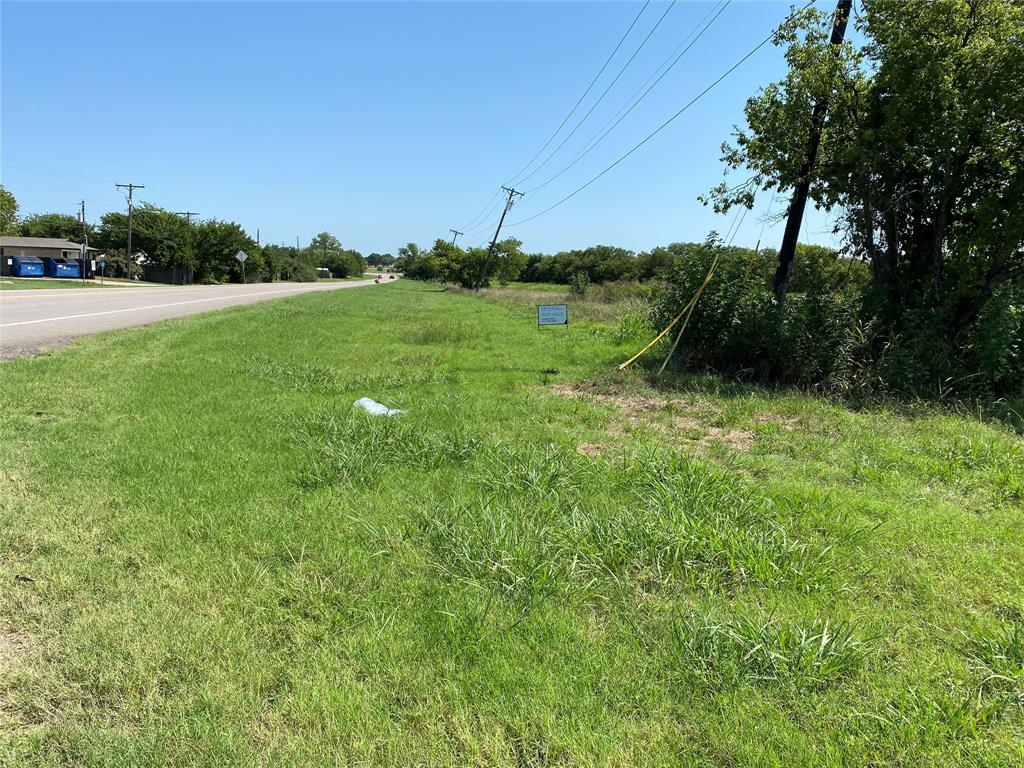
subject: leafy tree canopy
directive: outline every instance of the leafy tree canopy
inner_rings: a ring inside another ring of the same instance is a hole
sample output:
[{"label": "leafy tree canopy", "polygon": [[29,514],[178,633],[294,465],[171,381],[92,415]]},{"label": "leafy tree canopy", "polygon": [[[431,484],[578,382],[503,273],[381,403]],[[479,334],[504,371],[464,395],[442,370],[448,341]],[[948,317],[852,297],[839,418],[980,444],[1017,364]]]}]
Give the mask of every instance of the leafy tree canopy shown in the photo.
[{"label": "leafy tree canopy", "polygon": [[900,0],[874,0],[861,6],[855,23],[866,43],[859,49],[848,43],[837,52],[829,46],[831,16],[813,8],[798,13],[778,30],[776,43],[787,46],[788,75],[751,98],[745,107],[746,125],[723,150],[727,169],[745,175],[738,185],[721,184],[708,197],[721,212],[737,204],[751,206],[757,189],[790,189],[796,184],[804,157],[813,104],[829,99],[829,109],[810,193],[817,206],[836,213],[850,253],[870,264],[881,318],[897,329],[924,310],[954,339],[977,318],[983,306],[1001,285],[1024,275],[1024,49],[1024,4],[1016,0],[939,0],[911,3]]},{"label": "leafy tree canopy", "polygon": [[[19,231],[22,236],[33,237],[58,238],[81,242],[83,237],[83,229],[82,224],[76,216],[59,213],[42,213],[28,216],[21,220],[19,227]],[[91,241],[95,238],[95,228],[87,223],[86,227]]]},{"label": "leafy tree canopy", "polygon": [[18,205],[14,195],[0,184],[0,234],[7,235],[13,235],[18,233],[17,221]]}]

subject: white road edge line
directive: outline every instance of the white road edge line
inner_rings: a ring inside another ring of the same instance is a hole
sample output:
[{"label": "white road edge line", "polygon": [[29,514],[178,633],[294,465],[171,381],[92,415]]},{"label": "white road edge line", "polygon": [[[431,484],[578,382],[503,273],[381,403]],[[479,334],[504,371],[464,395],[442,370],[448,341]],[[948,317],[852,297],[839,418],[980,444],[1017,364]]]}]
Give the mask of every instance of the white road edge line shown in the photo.
[{"label": "white road edge line", "polygon": [[[0,328],[8,328],[27,325],[76,319],[160,308],[215,301],[222,301],[237,298],[271,295],[284,293],[305,292],[317,289],[301,288],[279,290],[222,296],[145,306],[141,307],[125,308],[100,312],[80,314],[16,322],[5,324],[0,324]],[[353,287],[362,285],[359,283],[350,283]]]}]

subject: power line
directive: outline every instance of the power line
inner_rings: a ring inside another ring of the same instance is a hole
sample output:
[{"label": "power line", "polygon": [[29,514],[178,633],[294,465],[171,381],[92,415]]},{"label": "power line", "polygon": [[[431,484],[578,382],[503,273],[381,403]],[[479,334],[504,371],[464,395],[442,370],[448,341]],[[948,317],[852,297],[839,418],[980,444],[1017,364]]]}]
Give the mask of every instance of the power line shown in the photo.
[{"label": "power line", "polygon": [[[774,38],[775,32],[773,31],[701,92],[633,147],[588,181],[552,205],[536,214],[525,219],[508,224],[511,226],[517,226],[537,218],[545,214],[564,203],[591,185],[636,151],[680,116],[756,53],[760,49]],[[814,4],[815,0],[812,0],[799,10],[803,10]]]},{"label": "power line", "polygon": [[518,180],[520,184],[534,175],[552,159],[585,122],[630,65],[646,44],[676,3],[676,0],[671,0],[670,4],[651,30],[619,71],[611,82],[573,129],[551,153],[532,171]]},{"label": "power line", "polygon": [[[510,184],[528,169],[552,142],[573,115],[590,92],[621,47],[650,3],[650,0],[646,0],[643,5],[585,90],[559,125],[530,160],[505,183]],[[503,189],[499,188],[476,216],[464,225],[464,230],[469,230],[478,225],[495,209],[503,193]]]},{"label": "power line", "polygon": [[[466,233],[467,237],[473,238],[485,232],[490,230],[490,228],[493,224],[489,221],[485,220],[481,225]],[[486,246],[486,241],[484,243]]]},{"label": "power line", "polygon": [[478,214],[469,222],[463,226],[465,230],[468,230],[479,224],[495,207],[495,203],[498,201],[502,194],[502,190],[499,188],[498,190],[490,200]]},{"label": "power line", "polygon": [[671,60],[671,64],[655,79],[658,71],[639,89],[630,98],[640,95],[631,105],[628,99],[626,104],[606,123],[583,149],[563,168],[545,181],[527,191],[532,193],[546,186],[566,172],[593,149],[627,117],[674,67],[727,8],[733,0],[724,0],[716,12],[714,7],[695,27],[680,46],[662,64],[659,70]]},{"label": "power line", "polygon": [[511,177],[505,184],[511,183],[527,170],[552,142],[590,92],[629,35],[651,1],[646,1],[601,67],[577,101],[560,124],[543,145],[524,167]]},{"label": "power line", "polygon": [[112,183],[108,180],[100,180],[93,178],[51,171],[27,168],[14,164],[3,162],[0,166],[27,173],[54,177],[57,178],[64,178],[77,181],[98,184],[107,184]]}]

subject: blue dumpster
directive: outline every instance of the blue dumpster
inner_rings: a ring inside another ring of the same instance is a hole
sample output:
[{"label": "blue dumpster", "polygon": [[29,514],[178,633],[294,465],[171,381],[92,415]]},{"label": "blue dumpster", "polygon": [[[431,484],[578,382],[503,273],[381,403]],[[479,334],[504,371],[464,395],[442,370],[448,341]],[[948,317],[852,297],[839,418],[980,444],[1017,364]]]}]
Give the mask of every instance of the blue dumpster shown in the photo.
[{"label": "blue dumpster", "polygon": [[77,278],[81,275],[79,266],[76,262],[63,259],[48,257],[44,257],[45,273],[48,277],[62,278]]},{"label": "blue dumpster", "polygon": [[15,256],[12,260],[11,272],[12,276],[21,277],[41,277],[44,273],[44,266],[42,261],[38,258],[30,256]]}]

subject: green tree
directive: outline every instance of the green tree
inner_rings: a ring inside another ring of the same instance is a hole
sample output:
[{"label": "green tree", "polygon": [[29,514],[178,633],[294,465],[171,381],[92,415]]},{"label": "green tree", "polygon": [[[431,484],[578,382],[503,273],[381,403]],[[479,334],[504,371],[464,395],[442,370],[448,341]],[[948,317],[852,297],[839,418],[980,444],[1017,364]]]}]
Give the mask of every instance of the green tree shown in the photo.
[{"label": "green tree", "polygon": [[328,253],[342,251],[342,244],[335,236],[327,232],[322,232],[311,239],[308,249],[311,253],[320,254],[325,257]]},{"label": "green tree", "polygon": [[738,204],[750,206],[756,189],[790,189],[796,184],[804,157],[812,106],[825,99],[831,100],[809,195],[818,207],[837,213],[851,253],[870,264],[878,317],[892,334],[903,333],[926,318],[936,336],[953,345],[1003,284],[1024,276],[1024,43],[1024,4],[1016,0],[937,0],[927,3],[875,0],[865,4],[855,23],[866,41],[859,50],[846,43],[838,53],[828,46],[831,18],[814,8],[800,12],[778,30],[777,43],[787,45],[788,75],[751,98],[745,108],[746,124],[723,154],[728,169],[748,176],[737,185],[721,184],[709,196],[720,212]]},{"label": "green tree", "polygon": [[495,245],[490,271],[490,275],[502,285],[506,285],[510,282],[520,279],[527,264],[527,256],[521,249],[522,241],[515,238],[509,237]]},{"label": "green tree", "polygon": [[242,277],[242,267],[235,257],[239,251],[243,251],[249,256],[245,267],[246,277],[251,280],[266,273],[262,250],[258,248],[255,242],[237,223],[211,219],[193,225],[193,237],[195,245],[196,264],[196,280],[203,282],[240,282]]},{"label": "green tree", "polygon": [[194,244],[194,226],[178,215],[147,203],[143,203],[133,212],[133,250],[144,253],[147,262],[176,269],[185,269],[197,267],[197,261]]},{"label": "green tree", "polygon": [[[76,216],[59,213],[43,213],[27,216],[20,221],[19,228],[21,236],[32,237],[56,238],[82,242],[83,230],[82,224]],[[90,242],[95,238],[95,228],[87,223],[86,230],[89,234]]]},{"label": "green tree", "polygon": [[18,233],[17,218],[19,207],[13,194],[0,184],[0,234],[7,235],[13,235]]},{"label": "green tree", "polygon": [[429,279],[434,279],[444,284],[451,282],[459,282],[465,286],[466,252],[458,246],[443,238],[437,238],[428,256],[430,274]]}]

